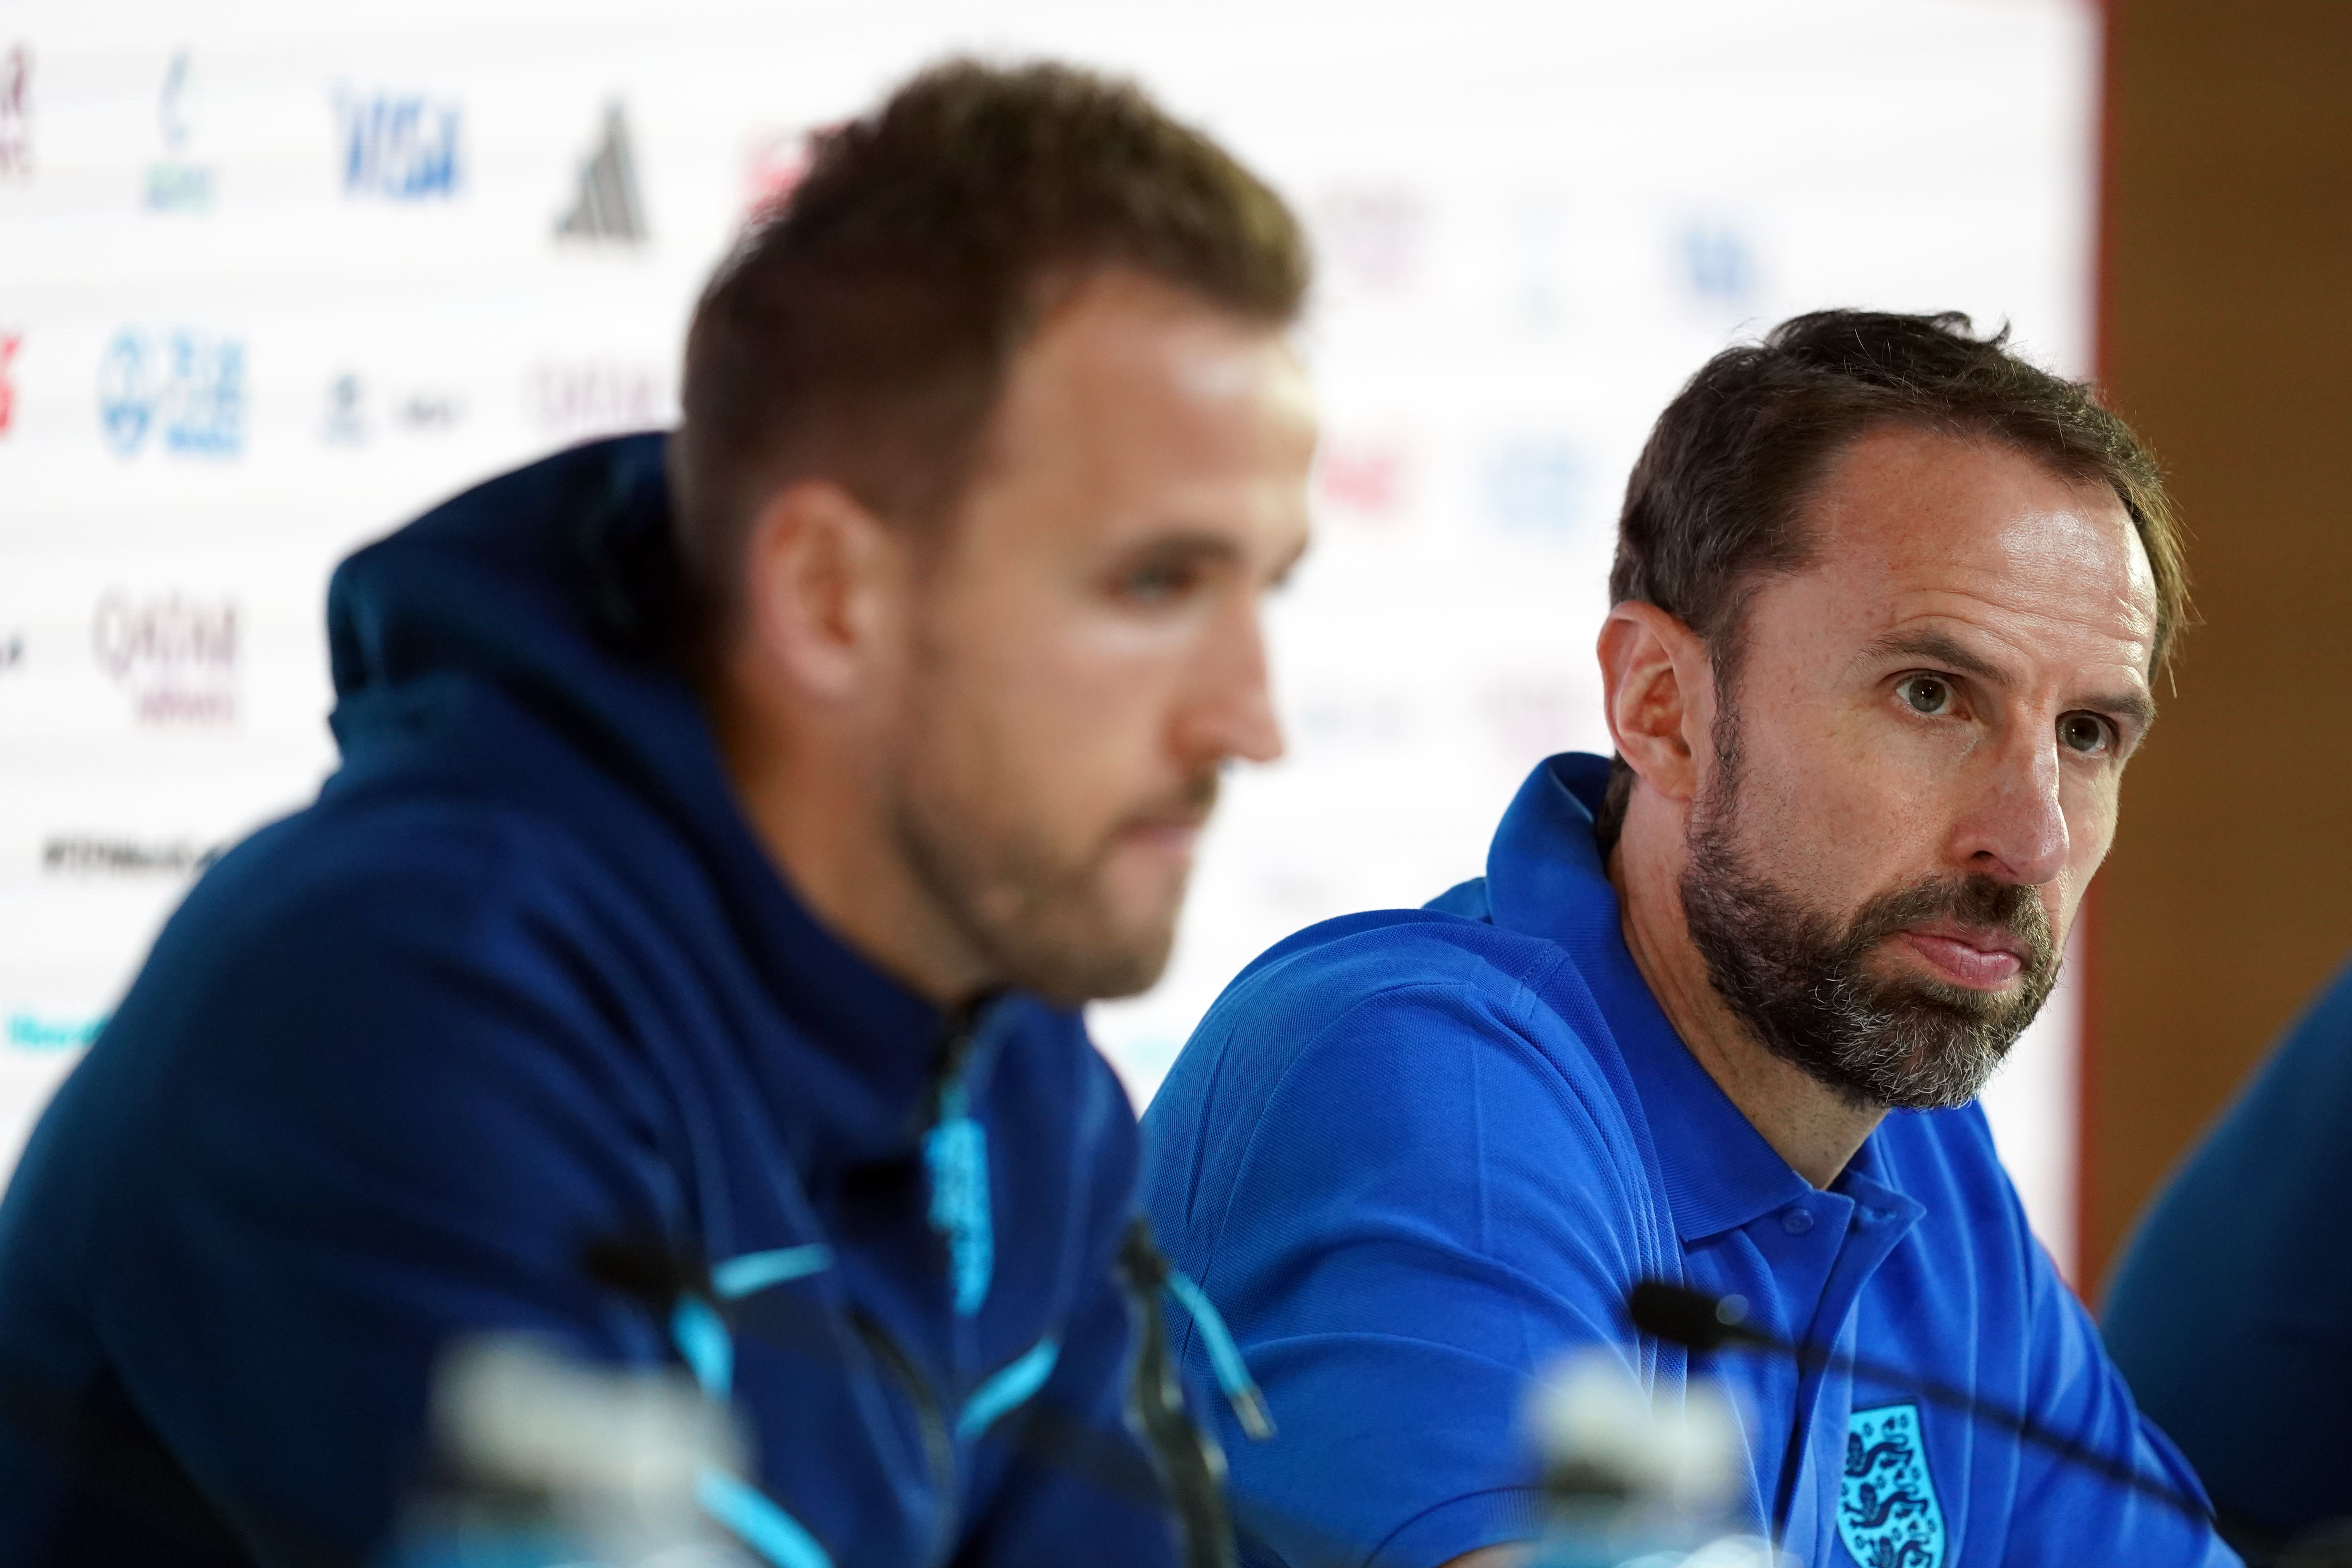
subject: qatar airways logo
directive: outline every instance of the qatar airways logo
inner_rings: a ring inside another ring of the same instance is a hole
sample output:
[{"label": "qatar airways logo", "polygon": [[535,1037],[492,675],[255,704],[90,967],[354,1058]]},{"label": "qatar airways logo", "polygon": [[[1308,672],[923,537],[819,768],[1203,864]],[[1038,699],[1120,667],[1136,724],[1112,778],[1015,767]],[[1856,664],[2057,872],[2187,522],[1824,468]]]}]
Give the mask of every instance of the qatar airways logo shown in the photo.
[{"label": "qatar airways logo", "polygon": [[115,589],[100,599],[93,619],[93,649],[99,667],[131,700],[136,719],[142,727],[167,729],[216,729],[233,725],[236,720],[239,660],[238,616],[234,600],[191,598],[176,593],[143,598]]},{"label": "qatar airways logo", "polygon": [[22,44],[16,44],[0,58],[0,183],[17,183],[30,179],[33,168],[31,85],[32,60],[29,52]]}]

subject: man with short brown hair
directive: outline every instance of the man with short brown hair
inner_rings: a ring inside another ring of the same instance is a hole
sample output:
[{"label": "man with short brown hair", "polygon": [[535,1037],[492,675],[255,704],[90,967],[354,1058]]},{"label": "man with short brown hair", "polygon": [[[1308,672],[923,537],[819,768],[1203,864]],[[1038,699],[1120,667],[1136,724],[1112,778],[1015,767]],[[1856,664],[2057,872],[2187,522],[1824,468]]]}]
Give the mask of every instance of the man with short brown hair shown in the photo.
[{"label": "man with short brown hair", "polygon": [[1563,1352],[1604,1346],[1669,1406],[1696,1370],[1719,1372],[1743,1394],[1749,1520],[1807,1564],[2202,1563],[2231,1561],[2198,1517],[1916,1394],[1791,1359],[1727,1356],[1711,1367],[1633,1329],[1628,1291],[1650,1278],[1744,1299],[1751,1329],[1951,1385],[2193,1499],[2194,1478],[2135,1410],[2090,1321],[2032,1237],[1972,1099],[2047,994],[2084,892],[2113,838],[2123,769],[2153,719],[2152,684],[2184,612],[2179,546],[2152,461],[2091,392],[2026,363],[1958,318],[1821,311],[1710,361],[1664,413],[1630,481],[1600,657],[1616,760],[1569,753],[1539,765],[1502,821],[1483,877],[1416,910],[1349,916],[1292,936],[1246,970],[1206,1016],[1147,1115],[1146,1201],[1169,1255],[1219,1302],[1282,1427],[1280,1440],[1233,1452],[1234,1503],[1260,1563],[1509,1562],[1543,1522],[1519,1421],[1531,1378]]},{"label": "man with short brown hair", "polygon": [[434,1366],[466,1337],[522,1332],[595,1366],[687,1368],[748,1438],[748,1466],[700,1474],[691,1495],[740,1549],[779,1567],[1162,1563],[1173,1542],[1158,1464],[1202,1552],[1214,1550],[1214,1487],[1148,1357],[1130,1381],[1130,1311],[1155,1325],[1160,1268],[1133,1227],[1134,1121],[1076,1007],[1149,984],[1165,963],[1195,840],[1228,762],[1276,755],[1259,603],[1303,550],[1313,414],[1286,336],[1307,281],[1296,224],[1262,183],[1129,87],[1070,69],[947,65],[819,142],[806,183],[719,268],[691,328],[681,432],[589,445],[487,483],[343,563],[329,605],[343,765],[313,805],[233,850],[188,897],[106,1031],[46,1115],[0,1212],[0,1563],[356,1563],[375,1559],[438,1464],[425,1428]]}]

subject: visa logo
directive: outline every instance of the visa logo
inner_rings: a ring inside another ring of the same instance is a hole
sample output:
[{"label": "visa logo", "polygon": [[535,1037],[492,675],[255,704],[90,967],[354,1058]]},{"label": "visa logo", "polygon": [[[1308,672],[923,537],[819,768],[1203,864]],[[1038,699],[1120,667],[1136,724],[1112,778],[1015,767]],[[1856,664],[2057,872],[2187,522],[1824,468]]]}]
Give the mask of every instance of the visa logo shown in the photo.
[{"label": "visa logo", "polygon": [[340,93],[337,103],[343,145],[342,184],[345,195],[409,201],[454,196],[461,183],[460,130],[461,113],[459,104],[415,94],[381,93],[363,96]]}]

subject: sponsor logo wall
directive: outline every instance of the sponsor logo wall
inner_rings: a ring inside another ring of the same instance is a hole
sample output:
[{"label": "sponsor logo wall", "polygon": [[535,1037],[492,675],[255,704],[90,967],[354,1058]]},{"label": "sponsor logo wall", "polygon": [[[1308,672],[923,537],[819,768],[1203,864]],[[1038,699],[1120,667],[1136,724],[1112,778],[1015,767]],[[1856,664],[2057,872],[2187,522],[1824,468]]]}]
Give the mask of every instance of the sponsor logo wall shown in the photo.
[{"label": "sponsor logo wall", "polygon": [[[1967,310],[2065,370],[2086,367],[2098,37],[2090,0],[1675,0],[1391,7],[1207,0],[1183,13],[1003,0],[985,9],[900,0],[883,26],[801,0],[413,5],[370,16],[262,0],[92,12],[70,0],[20,0],[0,25],[0,1168],[126,986],[156,928],[222,846],[307,799],[333,763],[321,616],[325,577],[339,556],[452,490],[557,446],[675,416],[677,351],[696,292],[742,223],[786,196],[805,168],[807,128],[839,122],[917,64],[951,48],[1055,54],[1132,72],[1274,178],[1313,229],[1321,277],[1300,341],[1326,404],[1316,552],[1274,614],[1288,759],[1237,776],[1204,850],[1174,964],[1153,994],[1095,1010],[1096,1034],[1141,1100],[1224,980],[1289,930],[1354,908],[1418,902],[1480,870],[1488,831],[1528,767],[1551,750],[1605,745],[1592,662],[1618,495],[1650,419],[1707,353],[1792,311],[1829,303]],[[1991,1097],[1996,1127],[2046,1240],[2071,1257],[2075,1003],[2064,991]]]}]

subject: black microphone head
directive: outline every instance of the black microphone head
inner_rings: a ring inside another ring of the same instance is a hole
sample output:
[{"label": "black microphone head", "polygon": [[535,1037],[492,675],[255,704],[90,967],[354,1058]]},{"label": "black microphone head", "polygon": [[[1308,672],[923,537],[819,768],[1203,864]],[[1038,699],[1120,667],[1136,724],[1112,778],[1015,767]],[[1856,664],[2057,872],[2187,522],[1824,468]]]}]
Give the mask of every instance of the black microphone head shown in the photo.
[{"label": "black microphone head", "polygon": [[594,1282],[635,1299],[660,1313],[667,1313],[682,1295],[711,1296],[708,1268],[663,1237],[642,1233],[592,1237],[580,1249],[580,1265]]},{"label": "black microphone head", "polygon": [[1636,1283],[1627,1296],[1628,1310],[1637,1331],[1702,1353],[1717,1350],[1727,1343],[1753,1338],[1740,1327],[1748,1310],[1745,1300],[1737,1296],[1717,1297],[1662,1280],[1647,1279]]}]

